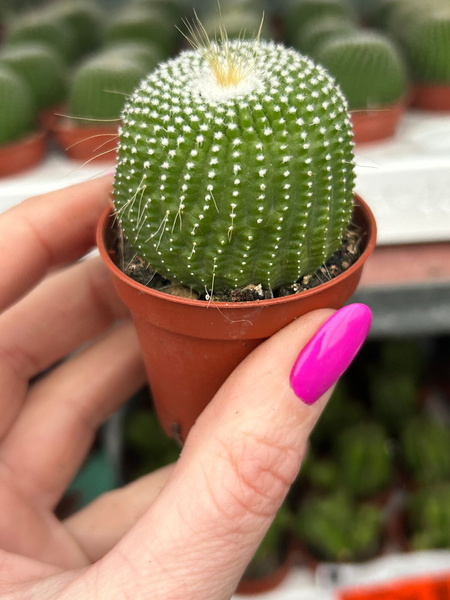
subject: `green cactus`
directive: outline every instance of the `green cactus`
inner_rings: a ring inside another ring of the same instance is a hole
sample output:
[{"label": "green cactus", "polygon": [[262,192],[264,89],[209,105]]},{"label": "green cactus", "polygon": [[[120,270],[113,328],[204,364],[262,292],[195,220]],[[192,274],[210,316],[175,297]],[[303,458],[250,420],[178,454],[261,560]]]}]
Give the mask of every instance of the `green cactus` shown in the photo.
[{"label": "green cactus", "polygon": [[420,489],[412,494],[408,501],[407,508],[407,528],[411,545],[414,550],[450,549],[450,483],[447,482],[440,485],[427,488]]},{"label": "green cactus", "polygon": [[355,504],[349,496],[340,491],[325,497],[310,495],[306,497],[297,510],[293,527],[296,535],[318,560],[338,562],[343,562],[364,560],[375,556],[380,549],[382,532],[382,514],[380,509],[372,505],[366,504]]},{"label": "green cactus", "polygon": [[203,23],[206,32],[212,40],[219,34],[220,28],[224,28],[229,39],[245,38],[254,37],[260,32],[261,39],[271,39],[271,31],[267,20],[262,21],[261,16],[261,12],[253,9],[234,6],[233,8],[227,7],[227,9],[222,11],[218,17],[214,14],[205,16]]},{"label": "green cactus", "polygon": [[352,132],[344,98],[334,82],[324,70],[296,52],[273,43],[258,41],[225,41],[185,53],[159,67],[136,90],[124,109],[114,194],[117,215],[125,234],[137,253],[160,274],[201,292],[241,287],[254,282],[269,290],[294,283],[302,274],[313,272],[338,249],[351,215],[354,179]]},{"label": "green cactus", "polygon": [[418,83],[446,85],[450,85],[450,7],[444,9],[432,11],[428,14],[423,14],[415,20],[413,24],[404,32],[403,39],[405,52],[413,80]]},{"label": "green cactus", "polygon": [[105,28],[105,43],[108,44],[127,41],[140,41],[150,43],[161,49],[165,55],[171,54],[173,50],[177,32],[174,22],[168,20],[163,10],[157,7],[152,8],[148,8],[144,5],[130,5],[117,12]]},{"label": "green cactus", "polygon": [[293,41],[293,46],[300,51],[312,57],[314,57],[318,49],[326,42],[341,36],[345,36],[355,31],[355,25],[352,21],[336,16],[328,16],[324,17],[317,17],[308,21],[305,27],[300,27]]},{"label": "green cactus", "polygon": [[110,45],[101,52],[103,56],[112,55],[139,63],[145,69],[146,74],[152,71],[164,57],[160,49],[150,44],[139,41],[126,41]]},{"label": "green cactus", "polygon": [[0,65],[0,145],[4,145],[18,140],[33,131],[36,125],[36,109],[32,99],[31,93],[25,81],[11,69],[4,65]]},{"label": "green cactus", "polygon": [[299,29],[307,28],[309,23],[318,18],[337,17],[350,22],[356,22],[356,17],[355,12],[351,4],[348,0],[290,0],[287,6],[285,18],[285,26],[287,38],[290,42],[296,38]]},{"label": "green cactus", "polygon": [[449,427],[425,415],[420,414],[410,419],[405,425],[401,433],[401,445],[402,453],[406,466],[414,479],[421,483],[430,484],[450,479],[450,440]]},{"label": "green cactus", "polygon": [[11,22],[7,28],[6,35],[6,43],[13,44],[28,42],[38,42],[50,45],[65,62],[72,62],[76,55],[74,35],[69,27],[61,21],[55,18],[46,10],[38,11],[26,12],[19,16]]},{"label": "green cactus", "polygon": [[92,124],[92,120],[105,121],[119,121],[122,110],[127,98],[132,92],[140,80],[144,77],[146,70],[140,63],[115,55],[105,55],[95,56],[83,62],[73,74],[68,97],[68,114],[75,119],[77,124]]},{"label": "green cactus", "polygon": [[102,33],[104,16],[97,3],[90,0],[61,0],[48,6],[48,11],[55,19],[63,22],[71,32],[74,42],[74,52],[77,58],[95,50],[100,46],[102,39]]},{"label": "green cactus", "polygon": [[315,58],[321,64],[335,77],[348,101],[350,110],[376,109],[395,104],[404,98],[407,90],[407,79],[406,68],[402,57],[396,47],[385,35],[366,31],[360,31],[346,37],[344,36],[328,41],[317,50]]},{"label": "green cactus", "polygon": [[20,75],[29,86],[33,94],[37,108],[42,109],[53,106],[62,101],[65,97],[67,86],[67,69],[64,63],[50,46],[39,43],[30,42],[11,46],[6,46],[0,50],[0,64],[5,64]]},{"label": "green cactus", "polygon": [[341,483],[350,494],[358,498],[366,498],[385,490],[393,483],[393,463],[390,448],[389,440],[381,426],[372,422],[368,422],[346,429],[340,433],[336,442],[336,457]]}]

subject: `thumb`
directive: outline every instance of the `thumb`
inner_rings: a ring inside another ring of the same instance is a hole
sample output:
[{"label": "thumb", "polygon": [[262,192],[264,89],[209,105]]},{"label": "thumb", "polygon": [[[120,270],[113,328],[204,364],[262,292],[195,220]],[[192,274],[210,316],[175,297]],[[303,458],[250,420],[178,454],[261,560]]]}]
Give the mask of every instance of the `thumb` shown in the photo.
[{"label": "thumb", "polygon": [[245,568],[262,539],[298,472],[310,432],[321,413],[331,392],[331,387],[350,363],[363,343],[370,326],[370,310],[364,305],[352,304],[335,313],[330,310],[315,311],[298,319],[261,345],[245,359],[224,384],[191,430],[180,458],[168,482],[149,510],[115,548],[95,568],[95,575],[88,570],[83,576],[84,585],[101,582],[102,598],[123,598],[124,591],[134,599],[226,600],[230,598]]}]

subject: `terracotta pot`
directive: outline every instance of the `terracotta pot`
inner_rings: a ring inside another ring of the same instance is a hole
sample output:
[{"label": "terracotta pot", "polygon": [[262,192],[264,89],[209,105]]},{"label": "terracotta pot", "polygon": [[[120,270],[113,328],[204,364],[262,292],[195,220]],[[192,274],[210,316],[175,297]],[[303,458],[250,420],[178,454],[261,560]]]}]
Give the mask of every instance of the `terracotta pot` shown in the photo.
[{"label": "terracotta pot", "polygon": [[284,581],[288,574],[291,566],[290,557],[287,555],[281,564],[274,570],[259,578],[248,578],[244,577],[240,582],[237,588],[236,593],[244,595],[249,595],[265,593],[275,589]]},{"label": "terracotta pot", "polygon": [[26,170],[37,165],[44,159],[46,152],[46,133],[42,131],[32,134],[15,142],[0,146],[0,177],[6,177]]},{"label": "terracotta pot", "polygon": [[323,307],[340,308],[355,290],[361,275],[362,267],[374,248],[376,239],[376,224],[370,209],[360,198],[356,196],[354,220],[366,233],[362,240],[362,255],[356,263],[339,276],[313,289],[294,295],[266,300],[237,303],[200,301],[176,297],[141,285],[124,274],[115,264],[113,217],[108,209],[99,223],[97,241],[100,253],[113,275],[114,284],[119,295],[130,310],[135,323],[157,412],[163,427],[168,434],[183,440],[199,415],[231,372],[255,347],[296,318],[314,309]]},{"label": "terracotta pot", "polygon": [[65,105],[58,104],[51,107],[45,109],[40,112],[39,117],[39,122],[41,126],[44,130],[49,132],[53,131],[60,117],[63,113],[65,109]]},{"label": "terracotta pot", "polygon": [[420,109],[434,111],[450,111],[450,85],[417,84],[413,86],[412,95],[412,106]]},{"label": "terracotta pot", "polygon": [[52,127],[52,132],[58,144],[70,159],[80,161],[85,163],[98,162],[114,163],[117,156],[118,134],[118,126],[105,125],[81,126],[74,125],[64,118],[60,118],[53,122]]},{"label": "terracotta pot", "polygon": [[404,103],[400,103],[394,106],[371,110],[351,111],[351,119],[353,127],[353,139],[356,144],[378,141],[392,137],[395,135],[400,119],[404,111],[405,107]]}]

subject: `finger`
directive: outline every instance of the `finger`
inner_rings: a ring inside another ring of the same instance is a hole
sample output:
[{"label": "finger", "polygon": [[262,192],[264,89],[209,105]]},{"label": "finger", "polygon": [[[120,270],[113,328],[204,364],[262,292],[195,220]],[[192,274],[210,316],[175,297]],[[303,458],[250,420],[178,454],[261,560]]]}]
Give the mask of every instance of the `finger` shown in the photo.
[{"label": "finger", "polygon": [[100,216],[110,202],[112,179],[109,175],[27,200],[3,214],[0,218],[0,256],[2,257],[0,291],[0,312],[17,300],[28,290],[41,280],[50,268],[73,261],[86,253],[95,243],[96,226]]},{"label": "finger", "polygon": [[[316,333],[332,312],[326,310],[316,311],[297,320],[255,350],[238,368],[222,387],[191,430],[184,449],[170,479],[149,510],[115,548],[69,588],[76,597],[77,585],[92,586],[94,579],[108,598],[119,598],[121,591],[126,590],[130,597],[139,597],[150,589],[153,599],[187,597],[191,600],[229,599],[245,568],[263,537],[297,474],[309,435],[330,394],[329,389],[317,400],[317,391],[329,388],[355,355],[368,331],[370,310],[359,304],[338,312]],[[290,384],[290,370],[295,366],[294,392]],[[297,395],[300,391],[306,395],[302,401]],[[295,359],[303,347],[299,360]],[[313,340],[305,346],[315,333]]]},{"label": "finger", "polygon": [[59,273],[50,276],[26,297],[0,316],[0,380],[4,386],[0,398],[0,413],[2,417],[0,424],[0,440],[9,429],[20,410],[25,397],[28,380],[55,363],[106,329],[117,319],[127,315],[127,311],[114,291],[111,279],[100,258],[95,258],[78,264]]},{"label": "finger", "polygon": [[64,524],[85,554],[93,562],[97,561],[113,548],[122,537],[129,531],[148,509],[159,494],[166,483],[175,465],[171,464],[147,475],[121,488],[102,495],[86,507],[65,520]]},{"label": "finger", "polygon": [[140,350],[133,325],[129,322],[119,326],[86,349],[58,367],[36,383],[30,391],[28,400],[14,426],[4,440],[0,448],[1,461],[13,472],[17,473],[17,481],[23,494],[32,500],[34,505],[47,508],[54,506],[80,466],[89,449],[99,425],[124,402],[143,386],[145,377]]}]

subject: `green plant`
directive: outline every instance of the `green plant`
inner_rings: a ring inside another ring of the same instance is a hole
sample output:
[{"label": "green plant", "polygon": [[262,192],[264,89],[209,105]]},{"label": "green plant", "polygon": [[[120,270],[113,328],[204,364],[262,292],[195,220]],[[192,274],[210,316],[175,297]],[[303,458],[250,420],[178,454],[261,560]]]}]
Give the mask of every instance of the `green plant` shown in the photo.
[{"label": "green plant", "polygon": [[448,426],[422,414],[418,414],[410,419],[405,425],[400,435],[402,454],[407,468],[413,477],[420,483],[429,484],[447,480],[450,478],[450,438]]},{"label": "green plant", "polygon": [[305,26],[299,28],[293,40],[293,45],[302,52],[310,56],[314,57],[318,49],[325,43],[341,36],[345,36],[355,31],[355,24],[351,21],[340,16],[324,16],[320,16],[310,20]]},{"label": "green plant", "polygon": [[118,219],[126,236],[138,255],[162,275],[201,292],[211,292],[254,284],[271,291],[282,285],[291,285],[303,274],[312,273],[338,249],[351,217],[354,179],[352,131],[344,97],[327,72],[293,50],[263,41],[224,40],[203,45],[159,66],[135,91],[124,109],[114,188],[114,200]]},{"label": "green plant", "polygon": [[299,480],[300,487],[309,485],[315,490],[322,492],[336,491],[339,487],[340,483],[340,475],[338,466],[335,460],[327,456],[316,456],[310,452],[302,462]]},{"label": "green plant", "polygon": [[355,504],[349,496],[341,492],[336,493],[325,497],[314,495],[307,496],[300,505],[295,516],[294,531],[300,540],[318,560],[345,562],[363,560],[375,556],[380,549],[382,534],[382,515],[381,510],[372,505],[364,504]]},{"label": "green plant", "polygon": [[38,42],[50,45],[59,56],[66,62],[72,62],[76,56],[74,35],[71,29],[65,23],[51,15],[46,9],[39,11],[28,11],[19,15],[9,23],[6,32],[6,44],[14,44],[28,42]]},{"label": "green plant", "polygon": [[23,78],[29,86],[34,97],[37,108],[42,109],[53,106],[62,101],[65,97],[67,86],[67,71],[64,63],[50,46],[40,43],[29,42],[5,47],[0,50],[0,63],[8,66]]},{"label": "green plant", "polygon": [[31,93],[25,81],[11,69],[4,65],[0,65],[0,145],[4,145],[18,140],[34,130],[35,126],[36,109],[32,99]]},{"label": "green plant", "polygon": [[420,14],[407,29],[403,36],[403,43],[412,78],[415,82],[431,84],[450,84],[450,8],[448,7]]},{"label": "green plant", "polygon": [[231,7],[227,5],[226,9],[222,10],[219,16],[215,14],[206,15],[203,21],[203,25],[208,36],[213,39],[219,34],[220,28],[224,28],[229,39],[255,37],[260,29],[260,37],[263,39],[271,39],[271,31],[269,26],[267,20],[261,21],[261,11],[253,8],[247,8],[234,5]]},{"label": "green plant", "polygon": [[122,109],[128,96],[146,73],[144,66],[137,62],[118,55],[105,54],[95,56],[86,60],[77,68],[73,74],[68,96],[68,112],[71,117],[76,118],[78,125],[89,124],[96,120],[100,122],[119,122]]},{"label": "green plant", "polygon": [[414,550],[446,549],[450,548],[450,483],[448,482],[429,488],[420,489],[411,496],[408,502],[407,513],[408,533],[411,545]]},{"label": "green plant", "polygon": [[318,18],[334,17],[338,17],[348,21],[354,22],[356,18],[355,12],[351,4],[348,0],[290,0],[287,6],[285,20],[286,30],[286,34],[288,41],[292,41],[296,36],[299,29],[303,29],[308,27],[309,23]]},{"label": "green plant", "polygon": [[127,6],[115,14],[105,27],[105,44],[116,43],[120,41],[139,41],[149,43],[159,48],[165,55],[169,55],[173,50],[177,32],[176,27],[176,23],[168,20],[164,10],[157,6],[148,8],[143,4]]},{"label": "green plant", "polygon": [[127,59],[142,65],[148,75],[164,57],[160,49],[147,43],[140,41],[125,41],[109,45],[102,52],[102,56],[112,55]]},{"label": "green plant", "polygon": [[381,369],[373,373],[369,381],[371,408],[375,417],[385,426],[388,431],[394,435],[398,435],[404,424],[406,419],[410,418],[416,411],[418,407],[418,389],[415,377],[410,374],[401,372],[386,372]]},{"label": "green plant", "polygon": [[389,441],[382,427],[376,423],[368,422],[355,425],[341,432],[337,438],[335,455],[339,474],[340,482],[352,496],[366,498],[372,495],[385,490],[393,482],[393,466]]},{"label": "green plant", "polygon": [[355,31],[351,36],[340,36],[325,43],[317,50],[315,57],[336,79],[348,101],[350,110],[360,110],[378,108],[395,104],[403,99],[407,90],[407,81],[406,68],[402,57],[393,43],[383,34],[364,31]]}]

